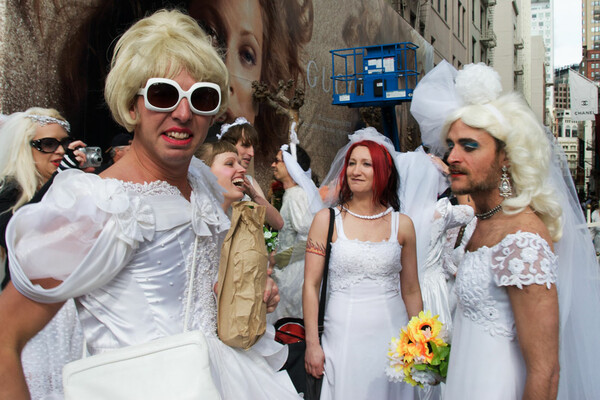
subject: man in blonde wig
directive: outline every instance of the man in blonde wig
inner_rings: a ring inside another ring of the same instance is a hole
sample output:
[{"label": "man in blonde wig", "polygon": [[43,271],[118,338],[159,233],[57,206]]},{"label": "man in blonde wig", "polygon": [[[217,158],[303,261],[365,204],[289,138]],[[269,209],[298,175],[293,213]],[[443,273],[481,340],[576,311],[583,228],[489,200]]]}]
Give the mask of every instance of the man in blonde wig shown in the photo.
[{"label": "man in blonde wig", "polygon": [[458,72],[446,62],[442,62],[422,79],[415,91],[411,111],[421,126],[423,141],[436,151],[446,145],[452,191],[457,194],[468,194],[474,202],[477,224],[458,269],[456,284],[458,299],[449,369],[444,396],[449,399],[551,399],[598,398],[600,391],[599,375],[589,348],[594,347],[593,341],[582,339],[579,331],[599,330],[600,282],[592,244],[574,193],[572,182],[559,147],[545,131],[521,96],[515,93],[501,94],[500,78],[496,71],[482,64],[468,65]]},{"label": "man in blonde wig", "polygon": [[[20,366],[19,353],[25,342],[45,325],[66,299],[75,298],[89,353],[93,355],[179,333],[184,329],[184,304],[191,300],[189,329],[201,330],[209,348],[211,373],[222,399],[258,398],[293,399],[298,398],[286,372],[277,372],[287,357],[284,348],[273,341],[274,332],[268,331],[256,345],[244,352],[226,346],[216,336],[216,306],[213,288],[216,281],[220,246],[230,224],[221,207],[221,189],[208,168],[192,156],[205,139],[209,127],[226,108],[229,89],[226,68],[207,36],[192,18],[177,11],[160,11],[132,25],[116,44],[111,71],[106,79],[105,98],[115,120],[134,134],[129,153],[99,176],[76,171],[67,171],[59,175],[41,203],[22,207],[13,217],[6,234],[13,281],[0,296],[0,398],[26,398],[26,388]],[[277,290],[269,279],[264,298],[268,310],[273,310],[278,302]],[[186,292],[189,271],[196,271],[193,293]]]}]

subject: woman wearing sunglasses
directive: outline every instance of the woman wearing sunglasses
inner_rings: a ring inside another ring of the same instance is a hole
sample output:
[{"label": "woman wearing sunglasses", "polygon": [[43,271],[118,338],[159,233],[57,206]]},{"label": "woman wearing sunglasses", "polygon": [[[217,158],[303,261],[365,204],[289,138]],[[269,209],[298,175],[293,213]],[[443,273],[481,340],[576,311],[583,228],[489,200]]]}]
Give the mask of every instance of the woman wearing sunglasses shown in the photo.
[{"label": "woman wearing sunglasses", "polygon": [[[69,135],[70,128],[68,123],[55,109],[31,108],[24,112],[12,114],[3,125],[0,134],[0,244],[6,250],[4,231],[8,222],[16,210],[33,199],[39,201],[49,186],[47,183],[56,172],[64,156],[67,149],[74,150],[85,145],[82,141],[77,141]],[[79,151],[73,151],[77,162],[85,162],[85,154]],[[8,267],[6,267],[6,275],[2,284],[3,289],[8,282],[9,278]],[[64,163],[61,169],[67,169],[70,164]]]},{"label": "woman wearing sunglasses", "polygon": [[[221,207],[221,189],[210,169],[193,156],[206,137],[208,128],[227,107],[228,79],[226,67],[195,20],[179,12],[162,10],[137,22],[116,43],[111,69],[105,84],[105,98],[115,120],[134,135],[129,152],[98,176],[71,170],[60,173],[41,202],[21,209],[15,214],[6,232],[13,280],[0,296],[0,398],[21,398],[26,391],[18,363],[18,352],[22,344],[44,325],[66,299],[75,298],[89,354],[94,355],[178,334],[184,331],[184,314],[189,295],[191,318],[186,328],[203,332],[208,345],[212,378],[223,399],[299,399],[286,372],[277,372],[285,361],[285,349],[275,342],[272,327],[251,349],[244,351],[228,347],[218,339],[216,332],[216,304],[213,289],[217,276],[220,246],[231,224]],[[264,298],[268,310],[273,310],[279,299],[276,287],[268,280]],[[58,267],[50,273],[38,267],[42,259]],[[190,294],[186,289],[190,272],[195,270],[194,289]],[[41,239],[31,244],[26,242],[33,236]]]},{"label": "woman wearing sunglasses", "polygon": [[[26,111],[13,114],[4,123],[0,132],[0,242],[3,252],[6,248],[5,237],[6,226],[16,210],[27,203],[39,201],[49,186],[49,182],[59,166],[67,148],[74,149],[85,145],[69,136],[69,124],[55,109],[31,108]],[[83,337],[74,302],[71,300],[65,304],[51,322],[29,342],[22,352],[21,361],[32,399],[40,399],[50,395],[62,396],[62,367],[68,362],[78,359],[81,355]],[[2,283],[2,289],[8,284],[10,277],[7,262],[5,268],[6,274]],[[78,161],[84,161],[84,155],[77,152]],[[43,263],[40,268],[52,268],[52,264]]]}]

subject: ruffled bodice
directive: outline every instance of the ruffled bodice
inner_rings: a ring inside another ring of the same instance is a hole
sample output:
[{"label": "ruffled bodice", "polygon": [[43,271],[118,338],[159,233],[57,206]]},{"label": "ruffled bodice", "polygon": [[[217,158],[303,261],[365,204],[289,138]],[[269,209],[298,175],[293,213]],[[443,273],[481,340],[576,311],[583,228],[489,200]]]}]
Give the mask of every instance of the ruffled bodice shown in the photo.
[{"label": "ruffled bodice", "polygon": [[507,292],[505,286],[515,286],[519,288],[533,284],[543,285],[549,288],[556,282],[558,262],[546,241],[536,234],[520,231],[514,234],[507,235],[501,242],[492,247],[482,247],[473,252],[466,252],[458,270],[456,282],[456,291],[463,316],[480,325],[492,336],[503,336],[514,340],[516,336],[515,322]]},{"label": "ruffled bodice", "polygon": [[374,281],[386,289],[399,290],[399,273],[402,268],[400,261],[401,253],[401,246],[397,241],[398,222],[399,214],[396,212],[392,213],[392,220],[389,240],[378,242],[351,240],[346,237],[343,228],[343,223],[340,212],[337,208],[335,220],[337,236],[337,240],[332,243],[329,270],[329,292],[345,289],[361,282],[366,279]]},{"label": "ruffled bodice", "polygon": [[[215,179],[202,163],[193,162],[188,178],[193,190],[190,201],[186,200],[176,187],[160,181],[144,184],[137,184],[102,178],[77,171],[60,173],[42,202],[21,208],[9,225],[7,237],[15,284],[18,290],[36,301],[51,302],[77,297],[78,310],[89,349],[92,354],[110,349],[144,342],[164,336],[181,332],[188,277],[192,265],[194,240],[198,238],[194,287],[190,327],[201,329],[205,334],[214,336],[216,331],[216,306],[212,293],[219,261],[219,248],[230,223],[220,206],[219,190]],[[49,277],[64,281],[58,287],[46,290],[31,283],[29,279]]]}]

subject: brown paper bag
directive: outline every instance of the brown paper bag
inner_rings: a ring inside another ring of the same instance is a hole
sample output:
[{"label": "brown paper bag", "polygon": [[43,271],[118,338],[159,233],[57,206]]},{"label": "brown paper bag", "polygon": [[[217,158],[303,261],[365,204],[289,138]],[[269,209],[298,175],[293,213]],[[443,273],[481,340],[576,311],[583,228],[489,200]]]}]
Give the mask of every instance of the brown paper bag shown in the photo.
[{"label": "brown paper bag", "polygon": [[217,322],[218,336],[226,344],[233,347],[248,349],[263,335],[266,329],[266,304],[262,301],[267,277],[267,267],[268,257],[263,232],[263,226],[266,208],[253,202],[235,202],[232,207],[231,227],[222,245],[218,277],[218,290],[217,301],[218,309]]}]

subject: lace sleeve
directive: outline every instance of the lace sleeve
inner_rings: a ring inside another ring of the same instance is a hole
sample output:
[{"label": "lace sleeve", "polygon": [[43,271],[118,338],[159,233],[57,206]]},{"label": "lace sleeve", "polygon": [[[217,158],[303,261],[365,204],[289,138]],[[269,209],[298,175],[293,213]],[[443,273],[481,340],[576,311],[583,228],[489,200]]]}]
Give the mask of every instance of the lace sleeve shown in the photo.
[{"label": "lace sleeve", "polygon": [[492,249],[492,269],[497,286],[517,286],[520,290],[525,285],[544,285],[548,288],[557,281],[557,257],[552,252],[547,242],[538,235],[533,233],[520,231],[515,234],[509,235],[501,242]]}]

